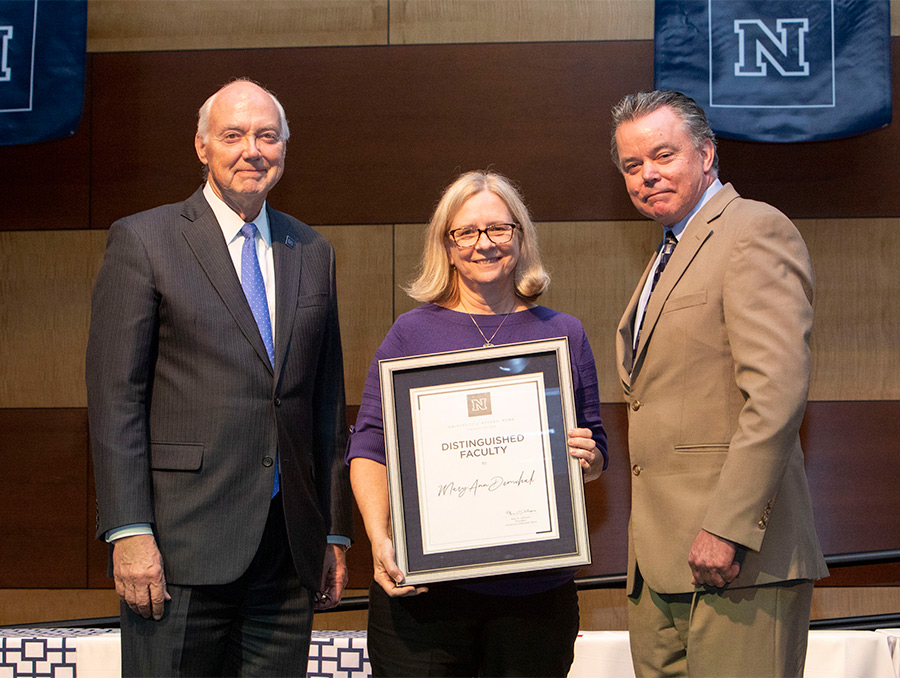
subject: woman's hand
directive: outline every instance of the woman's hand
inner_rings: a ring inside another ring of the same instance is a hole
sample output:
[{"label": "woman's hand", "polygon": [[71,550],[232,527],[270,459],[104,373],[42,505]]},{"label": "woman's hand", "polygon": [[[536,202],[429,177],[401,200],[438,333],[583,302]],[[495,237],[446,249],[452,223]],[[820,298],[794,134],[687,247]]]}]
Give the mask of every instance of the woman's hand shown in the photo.
[{"label": "woman's hand", "polygon": [[405,586],[400,585],[406,577],[395,562],[395,554],[390,537],[386,537],[372,542],[372,550],[374,569],[374,579],[390,597],[405,597],[418,595],[427,592],[427,587]]},{"label": "woman's hand", "polygon": [[569,454],[579,460],[583,471],[583,482],[589,482],[599,477],[602,472],[604,461],[603,455],[598,450],[590,429],[582,428],[576,428],[568,430],[568,438]]}]

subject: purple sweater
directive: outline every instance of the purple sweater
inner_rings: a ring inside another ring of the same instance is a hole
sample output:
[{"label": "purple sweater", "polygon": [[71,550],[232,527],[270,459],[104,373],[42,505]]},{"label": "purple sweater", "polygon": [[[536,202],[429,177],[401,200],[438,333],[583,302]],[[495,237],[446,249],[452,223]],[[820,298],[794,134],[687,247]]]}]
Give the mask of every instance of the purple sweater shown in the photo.
[{"label": "purple sweater", "polygon": [[[383,464],[386,462],[378,360],[481,347],[484,341],[468,314],[451,310],[432,304],[426,304],[399,316],[376,353],[369,370],[354,431],[351,436],[346,457],[348,462],[357,457],[367,458]],[[577,425],[592,430],[592,436],[604,458],[604,470],[608,464],[607,441],[601,419],[597,377],[593,355],[582,325],[575,317],[540,306],[510,314],[492,341],[496,345],[561,337],[568,337],[573,374],[573,383]],[[565,582],[574,576],[573,570],[553,570],[541,573],[470,580],[458,583],[473,590],[504,595],[521,595],[543,591]],[[504,319],[504,315],[475,315],[479,326],[486,336],[490,337]]]}]

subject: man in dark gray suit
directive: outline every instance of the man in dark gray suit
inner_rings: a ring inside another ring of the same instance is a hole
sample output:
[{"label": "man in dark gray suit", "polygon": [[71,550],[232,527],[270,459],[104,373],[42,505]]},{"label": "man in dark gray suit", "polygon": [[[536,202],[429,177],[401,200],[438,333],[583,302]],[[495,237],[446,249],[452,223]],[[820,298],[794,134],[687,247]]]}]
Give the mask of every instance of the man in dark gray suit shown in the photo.
[{"label": "man in dark gray suit", "polygon": [[112,543],[112,571],[121,601],[123,673],[131,675],[305,675],[313,611],[337,605],[347,580],[344,551],[351,538],[350,492],[342,457],[346,436],[342,356],[337,312],[333,248],[307,225],[266,205],[266,197],[282,175],[289,131],[282,107],[273,95],[250,81],[238,80],[220,89],[201,108],[194,148],[207,170],[207,183],[185,201],[124,218],[111,226],[105,259],[94,290],[87,360],[88,407],[99,510],[98,536]]}]

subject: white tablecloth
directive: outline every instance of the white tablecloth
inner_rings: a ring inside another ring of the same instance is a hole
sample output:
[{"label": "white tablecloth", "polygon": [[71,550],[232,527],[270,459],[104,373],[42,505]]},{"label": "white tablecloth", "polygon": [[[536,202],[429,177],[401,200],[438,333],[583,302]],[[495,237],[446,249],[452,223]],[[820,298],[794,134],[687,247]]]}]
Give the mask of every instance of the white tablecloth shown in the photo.
[{"label": "white tablecloth", "polygon": [[109,634],[81,639],[77,646],[76,661],[77,678],[121,678],[120,635],[117,630]]},{"label": "white tablecloth", "polygon": [[[362,631],[313,631],[307,673],[308,678],[371,678],[371,671],[366,648],[366,633]],[[82,640],[78,645],[76,654],[77,678],[117,678],[121,677],[119,634],[111,635]]]},{"label": "white tablecloth", "polygon": [[810,632],[805,673],[805,678],[898,678],[893,663],[890,647],[885,636],[869,631],[822,630]]},{"label": "white tablecloth", "polygon": [[[804,674],[805,678],[900,678],[900,674],[895,668],[887,635],[866,631],[826,631],[810,631],[806,665]],[[635,678],[631,663],[627,631],[615,632],[582,632],[576,643],[575,659],[568,678]]]},{"label": "white tablecloth", "polygon": [[602,631],[600,632],[581,632],[576,640],[574,660],[568,678],[603,678],[634,677],[627,631]]}]

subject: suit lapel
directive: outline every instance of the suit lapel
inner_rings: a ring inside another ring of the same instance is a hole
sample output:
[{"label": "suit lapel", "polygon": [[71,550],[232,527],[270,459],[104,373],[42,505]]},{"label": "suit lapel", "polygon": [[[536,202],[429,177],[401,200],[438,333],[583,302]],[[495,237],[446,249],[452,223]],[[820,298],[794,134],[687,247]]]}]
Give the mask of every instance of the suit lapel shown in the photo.
[{"label": "suit lapel", "polygon": [[196,259],[240,329],[266,366],[270,369],[268,356],[257,325],[237,275],[220,227],[211,209],[203,196],[201,188],[186,202],[182,215],[185,219],[182,233]]},{"label": "suit lapel", "polygon": [[[691,220],[649,299],[646,310],[632,369],[632,375],[637,372],[646,352],[647,346],[652,337],[654,328],[671,293],[707,239],[713,236],[714,230],[712,223],[719,217],[730,202],[739,196],[731,184],[727,184],[715,194],[703,208]],[[642,281],[646,280],[646,271]]]},{"label": "suit lapel", "polygon": [[267,208],[272,238],[275,272],[276,294],[276,305],[275,356],[276,374],[280,375],[289,346],[296,314],[302,256],[302,247],[299,235],[282,213]]},{"label": "suit lapel", "polygon": [[618,327],[619,339],[617,343],[620,352],[617,358],[617,369],[626,393],[630,390],[631,377],[635,359],[634,344],[635,321],[641,293],[652,268],[656,255],[655,253],[650,259],[628,304]]}]

